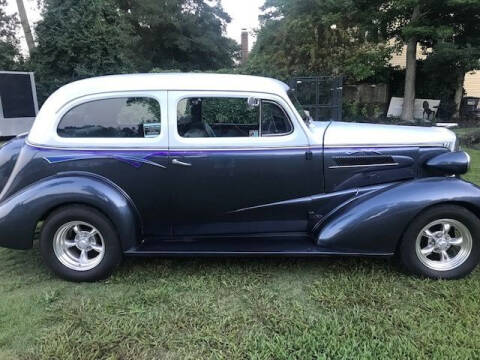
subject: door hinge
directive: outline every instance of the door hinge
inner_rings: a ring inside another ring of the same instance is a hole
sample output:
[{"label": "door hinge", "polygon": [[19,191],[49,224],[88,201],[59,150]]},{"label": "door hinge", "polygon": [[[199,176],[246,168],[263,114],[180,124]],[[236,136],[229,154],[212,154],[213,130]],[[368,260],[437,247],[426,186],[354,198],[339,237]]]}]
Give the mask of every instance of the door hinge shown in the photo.
[{"label": "door hinge", "polygon": [[306,155],[306,160],[311,160],[313,159],[313,155],[312,151],[308,151],[304,154]]}]

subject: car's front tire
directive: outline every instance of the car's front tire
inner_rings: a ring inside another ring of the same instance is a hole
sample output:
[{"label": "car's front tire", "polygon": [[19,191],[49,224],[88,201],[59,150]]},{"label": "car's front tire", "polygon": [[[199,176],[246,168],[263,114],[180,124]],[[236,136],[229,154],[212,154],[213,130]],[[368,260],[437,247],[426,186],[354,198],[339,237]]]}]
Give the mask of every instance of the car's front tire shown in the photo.
[{"label": "car's front tire", "polygon": [[439,205],[423,212],[411,223],[404,235],[399,248],[400,261],[408,271],[417,275],[437,279],[457,279],[466,276],[476,267],[480,260],[480,219],[470,211],[460,206],[452,205]]},{"label": "car's front tire", "polygon": [[120,263],[122,259],[122,253],[116,231],[109,219],[96,209],[81,205],[72,205],[59,208],[49,215],[43,224],[40,236],[40,251],[45,262],[57,275],[69,281],[82,282],[96,281],[107,278]]}]

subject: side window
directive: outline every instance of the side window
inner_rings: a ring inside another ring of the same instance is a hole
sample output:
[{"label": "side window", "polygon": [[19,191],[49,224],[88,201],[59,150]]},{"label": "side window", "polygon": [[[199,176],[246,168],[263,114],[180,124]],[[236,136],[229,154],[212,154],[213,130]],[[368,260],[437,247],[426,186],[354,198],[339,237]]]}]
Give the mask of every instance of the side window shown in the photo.
[{"label": "side window", "polygon": [[262,117],[261,123],[262,131],[261,130],[262,136],[275,135],[280,135],[287,134],[291,133],[293,129],[290,121],[288,117],[282,108],[275,103],[270,101],[263,100],[261,109]]},{"label": "side window", "polygon": [[91,101],[77,106],[68,111],[63,117],[58,125],[57,132],[59,136],[70,138],[150,138],[160,135],[161,129],[161,111],[159,103],[154,98],[142,97],[125,97]]},{"label": "side window", "polygon": [[274,102],[265,100],[260,102],[256,99],[218,97],[184,98],[177,105],[177,128],[180,136],[188,138],[219,137],[254,137],[287,134],[293,130],[292,125],[284,111]]},{"label": "side window", "polygon": [[180,136],[189,138],[210,137],[254,137],[259,136],[259,108],[248,105],[247,98],[205,97],[203,98],[187,98],[180,101],[177,108],[177,126]]}]

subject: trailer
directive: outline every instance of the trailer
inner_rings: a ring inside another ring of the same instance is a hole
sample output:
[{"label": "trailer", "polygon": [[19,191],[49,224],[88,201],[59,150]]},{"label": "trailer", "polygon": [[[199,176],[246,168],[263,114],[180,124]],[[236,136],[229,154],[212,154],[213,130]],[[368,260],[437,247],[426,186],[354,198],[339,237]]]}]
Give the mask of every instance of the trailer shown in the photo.
[{"label": "trailer", "polygon": [[27,72],[0,71],[0,137],[12,137],[29,131],[38,112],[38,103],[35,84],[34,73]]}]

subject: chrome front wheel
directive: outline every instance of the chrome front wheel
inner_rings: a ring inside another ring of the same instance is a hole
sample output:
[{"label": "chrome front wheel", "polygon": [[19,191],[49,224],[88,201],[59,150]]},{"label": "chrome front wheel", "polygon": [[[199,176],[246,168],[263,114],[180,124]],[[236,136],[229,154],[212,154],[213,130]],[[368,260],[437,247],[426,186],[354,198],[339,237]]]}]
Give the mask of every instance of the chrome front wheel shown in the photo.
[{"label": "chrome front wheel", "polygon": [[478,216],[464,207],[452,204],[445,204],[432,207],[417,215],[405,231],[398,249],[399,258],[404,268],[413,274],[436,279],[456,279],[464,277],[472,271],[480,261],[480,220]]},{"label": "chrome front wheel", "polygon": [[460,221],[452,219],[438,219],[427,224],[419,233],[416,240],[416,253],[420,261],[427,267],[436,271],[446,271],[454,269],[463,264],[468,258],[472,250],[472,236],[468,228]]},{"label": "chrome front wheel", "polygon": [[105,255],[105,244],[103,236],[96,227],[86,222],[80,221],[71,221],[59,227],[54,236],[53,243],[54,252],[58,260],[65,266],[70,269],[77,271],[87,271],[94,268],[101,262]]}]

